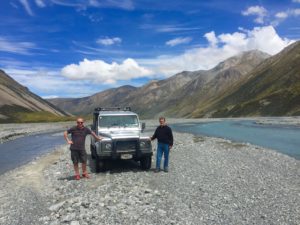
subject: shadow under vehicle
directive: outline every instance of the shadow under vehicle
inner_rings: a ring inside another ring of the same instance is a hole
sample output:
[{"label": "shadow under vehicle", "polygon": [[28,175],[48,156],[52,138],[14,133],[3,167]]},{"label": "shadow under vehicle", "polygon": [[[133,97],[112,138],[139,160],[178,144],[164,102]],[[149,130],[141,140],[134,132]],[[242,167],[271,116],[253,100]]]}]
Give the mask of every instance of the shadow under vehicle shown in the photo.
[{"label": "shadow under vehicle", "polygon": [[152,156],[153,155],[151,141],[149,137],[142,135],[145,128],[145,123],[140,123],[138,115],[131,111],[130,107],[121,108],[119,107],[110,107],[106,108],[100,107],[94,109],[92,129],[97,135],[104,137],[101,141],[97,141],[91,135],[91,143],[90,148],[91,152],[91,156],[95,161],[95,166],[96,172],[103,172],[108,168],[108,164],[113,160],[122,159],[127,160],[132,159],[140,162],[141,169],[148,170],[151,168]]}]

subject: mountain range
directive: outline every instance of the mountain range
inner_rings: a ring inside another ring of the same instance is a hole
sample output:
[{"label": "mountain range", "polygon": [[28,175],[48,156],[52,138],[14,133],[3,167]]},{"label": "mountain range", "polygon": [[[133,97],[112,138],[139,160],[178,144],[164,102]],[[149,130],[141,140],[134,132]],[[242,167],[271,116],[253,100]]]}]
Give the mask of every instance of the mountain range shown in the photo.
[{"label": "mountain range", "polygon": [[185,117],[189,118],[210,117],[235,117],[258,116],[289,116],[300,115],[300,40],[286,48],[276,55],[272,56],[257,50],[250,51],[241,53],[222,62],[210,70],[184,71],[163,80],[153,80],[140,87],[135,87],[128,85],[110,89],[82,98],[60,98],[44,100],[31,92],[0,70],[0,121],[13,121],[16,112],[46,112],[60,117],[72,114],[86,116],[92,114],[94,108],[102,106],[118,106],[122,107],[129,106],[144,118],[152,118],[162,115],[170,117]]},{"label": "mountain range", "polygon": [[284,49],[283,51],[274,56],[269,58],[264,61],[231,88],[226,90],[226,95],[218,98],[218,100],[207,105],[199,105],[196,111],[192,112],[194,117],[202,117],[208,112],[212,113],[212,117],[222,117],[253,116],[289,116],[300,115],[300,40]]},{"label": "mountain range", "polygon": [[51,103],[63,109],[75,114],[90,114],[95,107],[104,106],[130,106],[136,111],[146,118],[151,118],[160,115],[164,115],[172,117],[228,117],[251,116],[269,116],[300,115],[300,46],[300,42],[298,41],[273,56],[267,54],[256,50],[245,52],[230,58],[220,63],[215,67],[209,70],[202,70],[190,72],[185,71],[163,80],[154,80],[141,87],[124,86],[107,90],[85,98],[67,99],[49,99]]},{"label": "mountain range", "polygon": [[33,93],[29,91],[29,89],[23,86],[6,74],[4,71],[0,70],[0,122],[14,122],[23,121],[18,117],[23,117],[31,113],[37,112],[44,113],[48,115],[53,115],[59,117],[68,115],[67,113],[53,105],[49,102],[45,100]]},{"label": "mountain range", "polygon": [[204,106],[208,107],[212,103],[224,96],[227,91],[232,89],[235,85],[245,79],[247,75],[267,59],[270,58],[270,55],[256,50],[245,52],[230,58],[220,63],[215,67],[209,70],[189,71],[182,72],[163,80],[154,80],[141,87],[126,86],[110,89],[100,92],[88,97],[63,99],[61,98],[47,100],[62,109],[78,115],[86,115],[91,113],[95,107],[104,106],[130,106],[145,118],[151,118],[160,115],[164,115],[174,117],[207,117],[214,116],[211,109],[204,113],[197,113],[199,109]]}]

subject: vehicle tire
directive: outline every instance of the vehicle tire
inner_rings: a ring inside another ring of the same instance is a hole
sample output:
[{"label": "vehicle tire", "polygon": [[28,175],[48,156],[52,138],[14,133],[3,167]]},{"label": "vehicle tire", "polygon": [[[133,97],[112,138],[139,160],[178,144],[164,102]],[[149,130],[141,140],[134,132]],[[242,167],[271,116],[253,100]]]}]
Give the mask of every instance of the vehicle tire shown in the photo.
[{"label": "vehicle tire", "polygon": [[95,169],[97,173],[101,172],[105,172],[107,168],[107,163],[106,161],[102,159],[102,160],[97,157],[95,157]]},{"label": "vehicle tire", "polygon": [[149,170],[151,168],[152,158],[151,156],[146,156],[148,157],[143,157],[140,161],[141,168],[144,170]]}]

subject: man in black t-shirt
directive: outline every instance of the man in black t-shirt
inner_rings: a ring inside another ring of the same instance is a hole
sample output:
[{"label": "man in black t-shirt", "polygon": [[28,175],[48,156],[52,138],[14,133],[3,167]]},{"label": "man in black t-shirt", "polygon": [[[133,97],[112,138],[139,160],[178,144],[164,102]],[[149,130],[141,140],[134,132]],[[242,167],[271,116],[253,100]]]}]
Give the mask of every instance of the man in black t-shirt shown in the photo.
[{"label": "man in black t-shirt", "polygon": [[[78,118],[77,121],[77,126],[75,126],[71,128],[64,132],[64,137],[68,144],[70,144],[71,156],[71,158],[73,162],[75,173],[75,179],[78,180],[80,179],[79,168],[78,164],[82,162],[82,176],[86,178],[89,178],[89,176],[86,169],[87,155],[85,148],[85,142],[86,136],[90,134],[94,136],[96,140],[101,140],[102,138],[98,136],[92,131],[88,128],[84,126],[84,121],[82,118]],[[71,134],[71,139],[70,141],[67,134]]]},{"label": "man in black t-shirt", "polygon": [[171,128],[164,123],[166,122],[164,117],[160,117],[159,120],[160,126],[157,127],[154,134],[151,138],[151,140],[153,140],[157,138],[157,146],[156,163],[156,167],[155,172],[159,172],[160,171],[160,167],[162,156],[163,154],[164,156],[164,172],[168,172],[169,152],[173,145],[173,136]]}]

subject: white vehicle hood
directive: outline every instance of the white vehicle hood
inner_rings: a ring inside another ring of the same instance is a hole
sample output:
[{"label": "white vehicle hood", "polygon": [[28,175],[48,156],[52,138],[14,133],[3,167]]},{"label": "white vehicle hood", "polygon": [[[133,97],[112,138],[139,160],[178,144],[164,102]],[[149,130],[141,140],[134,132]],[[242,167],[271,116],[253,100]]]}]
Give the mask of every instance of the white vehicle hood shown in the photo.
[{"label": "white vehicle hood", "polygon": [[133,131],[131,128],[131,130],[124,128],[125,129],[121,129],[117,128],[119,129],[114,129],[100,130],[99,133],[102,136],[113,139],[120,139],[137,138],[135,139],[140,138],[140,131],[135,129]]}]

